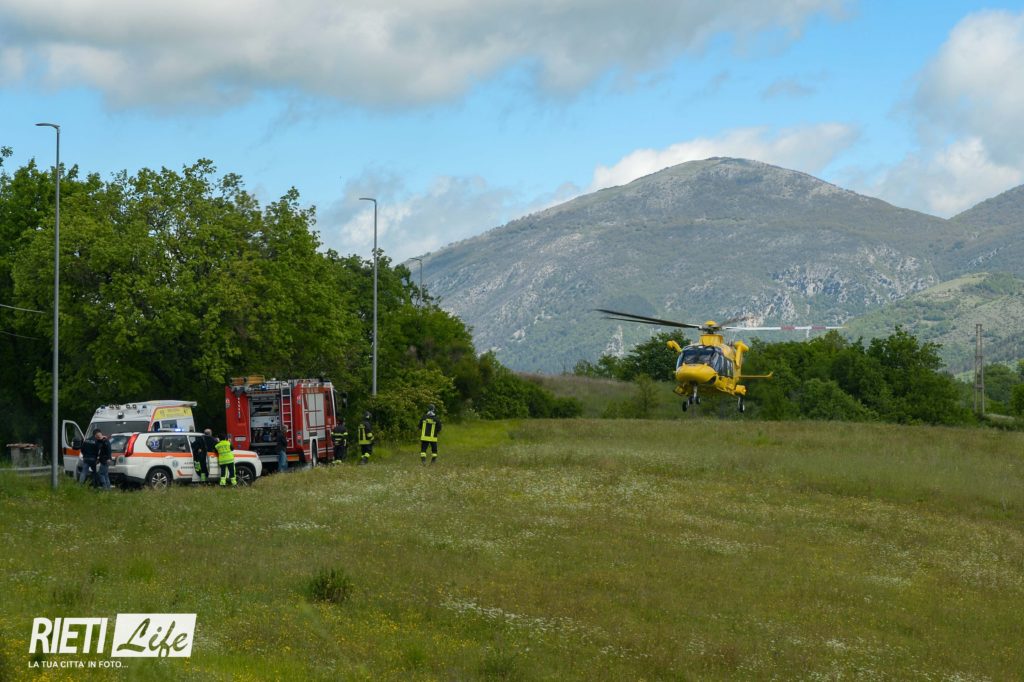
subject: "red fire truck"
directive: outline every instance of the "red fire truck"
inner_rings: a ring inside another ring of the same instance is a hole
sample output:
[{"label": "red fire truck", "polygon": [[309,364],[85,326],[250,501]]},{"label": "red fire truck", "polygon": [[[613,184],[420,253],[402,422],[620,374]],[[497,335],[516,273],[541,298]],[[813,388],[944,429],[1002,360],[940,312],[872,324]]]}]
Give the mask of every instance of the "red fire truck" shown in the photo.
[{"label": "red fire truck", "polygon": [[298,462],[316,465],[334,458],[328,435],[336,421],[336,396],[332,382],[322,379],[265,380],[262,376],[255,375],[233,379],[225,389],[226,426],[234,447],[255,451],[266,469],[277,469],[277,441],[279,433],[284,432],[289,463]]}]

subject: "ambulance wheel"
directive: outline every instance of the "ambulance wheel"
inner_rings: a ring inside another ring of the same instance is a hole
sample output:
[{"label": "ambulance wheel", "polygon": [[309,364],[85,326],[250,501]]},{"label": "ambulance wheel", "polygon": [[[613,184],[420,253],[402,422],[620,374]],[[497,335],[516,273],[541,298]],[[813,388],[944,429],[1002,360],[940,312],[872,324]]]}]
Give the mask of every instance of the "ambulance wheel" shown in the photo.
[{"label": "ambulance wheel", "polygon": [[254,468],[252,466],[245,464],[237,465],[236,474],[239,485],[244,486],[251,486],[255,481],[256,477]]},{"label": "ambulance wheel", "polygon": [[170,487],[173,482],[173,476],[170,470],[162,467],[157,467],[149,471],[146,477],[145,482],[146,486],[152,489],[165,489]]}]

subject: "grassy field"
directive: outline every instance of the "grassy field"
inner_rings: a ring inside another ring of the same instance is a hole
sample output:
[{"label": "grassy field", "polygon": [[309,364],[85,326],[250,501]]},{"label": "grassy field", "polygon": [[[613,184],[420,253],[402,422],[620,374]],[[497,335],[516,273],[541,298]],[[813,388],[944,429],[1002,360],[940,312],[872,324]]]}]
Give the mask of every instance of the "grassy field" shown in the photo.
[{"label": "grassy field", "polygon": [[[65,679],[66,671],[33,674],[27,650],[33,616],[107,616],[135,612],[197,612],[197,638],[191,659],[128,660],[120,671],[92,673],[98,679],[526,680],[791,679],[1020,680],[1024,657],[1024,434],[857,424],[724,422],[699,418],[674,421],[581,420],[452,424],[445,427],[440,465],[421,468],[413,446],[393,447],[370,467],[338,466],[269,477],[246,489],[184,488],[104,494],[67,485],[51,495],[45,483],[0,476],[1,533],[0,679]],[[335,601],[317,601],[309,591],[316,577],[334,569]]]}]

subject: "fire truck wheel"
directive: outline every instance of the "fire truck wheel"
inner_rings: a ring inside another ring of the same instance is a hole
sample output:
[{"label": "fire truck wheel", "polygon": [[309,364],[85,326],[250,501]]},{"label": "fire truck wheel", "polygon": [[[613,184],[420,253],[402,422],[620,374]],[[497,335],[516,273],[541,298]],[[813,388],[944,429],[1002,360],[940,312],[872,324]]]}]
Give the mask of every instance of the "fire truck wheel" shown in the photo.
[{"label": "fire truck wheel", "polygon": [[165,489],[170,487],[173,482],[173,476],[170,470],[162,467],[156,467],[149,471],[145,480],[147,486],[153,489]]},{"label": "fire truck wheel", "polygon": [[252,485],[255,481],[256,477],[254,468],[250,465],[242,464],[237,466],[236,474],[239,485],[246,486]]}]

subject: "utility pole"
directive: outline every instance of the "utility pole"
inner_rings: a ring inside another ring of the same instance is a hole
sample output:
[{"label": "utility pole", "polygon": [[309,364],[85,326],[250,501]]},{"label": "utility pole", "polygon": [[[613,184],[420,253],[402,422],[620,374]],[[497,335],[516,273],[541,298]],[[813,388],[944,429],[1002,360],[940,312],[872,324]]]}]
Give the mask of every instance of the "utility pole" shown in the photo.
[{"label": "utility pole", "polygon": [[60,216],[60,126],[54,123],[40,122],[36,126],[53,128],[56,133],[55,192],[55,226],[54,249],[53,318],[52,367],[52,379],[51,470],[51,488],[57,490],[59,480],[58,453],[61,449],[61,441],[59,437],[59,322]]},{"label": "utility pole", "polygon": [[378,262],[379,258],[377,242],[377,199],[370,197],[362,197],[360,200],[373,202],[374,210],[373,274],[373,331],[372,362],[372,397],[377,395],[378,340]]},{"label": "utility pole", "polygon": [[976,327],[975,371],[974,384],[974,407],[975,411],[979,416],[984,417],[985,413],[984,365],[982,333],[982,324],[978,323]]}]

